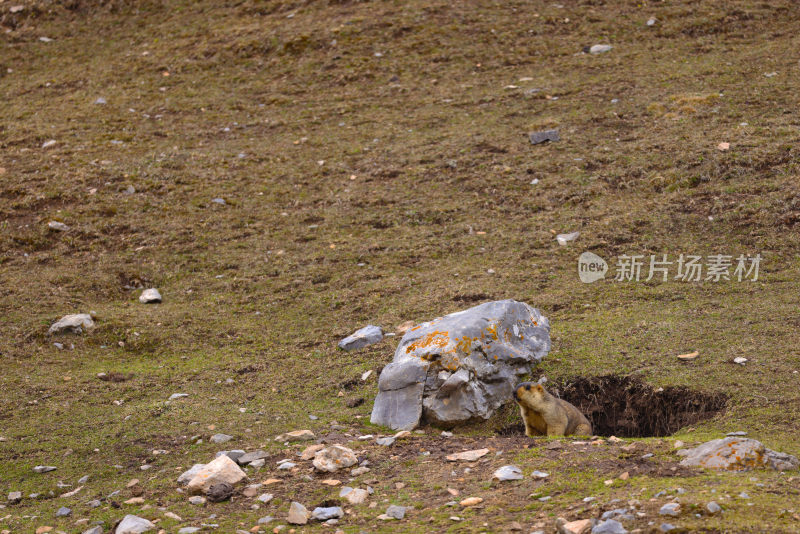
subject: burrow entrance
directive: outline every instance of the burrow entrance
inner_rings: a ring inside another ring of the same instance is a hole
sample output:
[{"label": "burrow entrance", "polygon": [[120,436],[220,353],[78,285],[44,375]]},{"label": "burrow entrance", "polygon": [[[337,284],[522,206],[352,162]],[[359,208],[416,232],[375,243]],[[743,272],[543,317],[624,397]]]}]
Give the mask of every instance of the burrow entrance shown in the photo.
[{"label": "burrow entrance", "polygon": [[[556,382],[548,382],[544,385],[551,393],[573,404],[592,421],[594,435],[625,437],[657,437],[670,435],[682,428],[713,417],[726,408],[727,396],[720,393],[705,393],[682,386],[670,386],[656,389],[637,377],[613,375],[595,377],[576,377]],[[500,434],[525,433],[522,423],[501,429]]]}]

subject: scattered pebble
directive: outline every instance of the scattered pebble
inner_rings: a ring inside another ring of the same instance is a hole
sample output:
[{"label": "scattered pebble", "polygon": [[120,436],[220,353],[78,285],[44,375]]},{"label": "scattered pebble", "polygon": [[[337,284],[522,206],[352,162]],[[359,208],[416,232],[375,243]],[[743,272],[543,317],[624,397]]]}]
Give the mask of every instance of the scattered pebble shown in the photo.
[{"label": "scattered pebble", "polygon": [[45,473],[53,471],[57,469],[57,467],[53,466],[46,466],[40,465],[34,467],[33,470],[36,473]]},{"label": "scattered pebble", "polygon": [[501,481],[519,480],[523,479],[523,475],[521,470],[518,466],[512,465],[507,465],[501,467],[494,472],[493,477]]},{"label": "scattered pebble", "polygon": [[614,48],[610,45],[606,44],[597,44],[589,47],[589,53],[594,54],[599,54],[609,52]]},{"label": "scattered pebble", "polygon": [[560,141],[559,131],[556,129],[549,129],[551,130],[546,130],[528,133],[530,143],[533,145],[536,145],[549,142],[556,142]]},{"label": "scattered pebble", "polygon": [[48,228],[55,231],[67,231],[70,229],[69,226],[61,222],[57,221],[51,221],[49,222],[48,223]]},{"label": "scattered pebble", "polygon": [[232,436],[225,434],[219,433],[212,436],[211,436],[210,440],[212,443],[219,444],[225,443],[233,439],[233,436]]},{"label": "scattered pebble", "polygon": [[668,503],[664,505],[659,509],[659,515],[667,515],[671,516],[676,517],[680,514],[680,503]]},{"label": "scattered pebble", "polygon": [[461,500],[459,504],[463,507],[468,507],[477,505],[483,502],[484,499],[479,497],[470,497],[465,499]]},{"label": "scattered pebble", "polygon": [[580,235],[580,231],[575,231],[577,232],[573,232],[565,234],[560,234],[556,235],[556,239],[559,245],[566,246],[568,242],[576,240]]}]

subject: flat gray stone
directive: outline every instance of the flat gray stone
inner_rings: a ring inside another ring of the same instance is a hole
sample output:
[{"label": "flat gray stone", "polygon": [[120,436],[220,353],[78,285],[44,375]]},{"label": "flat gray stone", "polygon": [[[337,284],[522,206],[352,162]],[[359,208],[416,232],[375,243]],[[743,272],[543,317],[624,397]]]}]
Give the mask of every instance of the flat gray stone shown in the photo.
[{"label": "flat gray stone", "polygon": [[387,437],[377,438],[376,441],[377,444],[383,446],[390,446],[394,444],[396,440],[393,436],[389,436]]},{"label": "flat gray stone", "polygon": [[680,503],[667,503],[662,506],[659,510],[659,515],[667,515],[671,516],[676,517],[680,514]]},{"label": "flat gray stone", "polygon": [[61,222],[57,221],[51,221],[49,222],[48,223],[48,228],[55,231],[67,231],[69,230],[69,226]]},{"label": "flat gray stone", "polygon": [[225,443],[233,439],[233,436],[221,433],[219,433],[212,436],[211,436],[210,440],[212,443],[219,444]]},{"label": "flat gray stone", "polygon": [[21,491],[16,491],[14,492],[10,492],[7,499],[10,504],[15,504],[19,503],[22,499],[23,496]]},{"label": "flat gray stone", "polygon": [[72,514],[72,510],[70,508],[66,507],[62,507],[57,510],[56,514],[56,517],[67,517],[71,515]]},{"label": "flat gray stone", "polygon": [[531,144],[535,145],[544,143],[549,142],[555,142],[560,141],[559,131],[556,129],[547,130],[534,132],[529,133],[529,139]]},{"label": "flat gray stone", "polygon": [[719,504],[714,501],[710,501],[706,506],[706,510],[707,510],[709,514],[716,514],[720,512],[722,510]]},{"label": "flat gray stone", "polygon": [[486,303],[424,323],[406,332],[397,348],[392,362],[381,372],[371,422],[398,430],[412,430],[422,419],[435,424],[453,426],[490,418],[500,406],[511,400],[513,388],[519,376],[529,373],[533,365],[541,360],[550,349],[549,322],[539,311],[521,302],[506,300]]},{"label": "flat gray stone", "polygon": [[610,45],[604,44],[597,44],[590,47],[589,52],[592,54],[597,54],[606,53],[612,50],[614,48]]},{"label": "flat gray stone", "polygon": [[269,456],[264,450],[260,450],[249,452],[244,454],[237,460],[240,465],[245,465],[249,464],[254,461],[267,458]]},{"label": "flat gray stone", "polygon": [[139,534],[150,531],[155,528],[154,524],[148,520],[134,515],[126,515],[117,527],[114,534]]},{"label": "flat gray stone", "polygon": [[102,526],[97,525],[83,532],[82,534],[103,534],[103,530]]},{"label": "flat gray stone", "polygon": [[507,465],[501,467],[494,472],[493,477],[501,481],[519,480],[523,479],[523,475],[521,470],[518,466],[512,465]]},{"label": "flat gray stone", "polygon": [[81,334],[94,328],[95,324],[93,318],[88,314],[72,314],[64,316],[51,326],[48,331],[48,334],[52,335],[61,334]]},{"label": "flat gray stone", "polygon": [[344,516],[344,512],[341,507],[335,506],[337,507],[318,507],[314,509],[311,513],[311,519],[319,521],[326,521],[332,519],[336,519],[340,518]]},{"label": "flat gray stone", "polygon": [[380,342],[383,338],[383,331],[379,326],[369,325],[358,330],[349,336],[341,340],[338,344],[339,348],[346,350],[355,350]]},{"label": "flat gray stone", "polygon": [[388,517],[399,520],[403,520],[406,512],[406,508],[402,506],[394,505],[390,505],[387,509],[385,513]]},{"label": "flat gray stone", "polygon": [[57,467],[53,466],[45,466],[39,465],[41,466],[35,466],[33,469],[34,472],[39,473],[45,473],[53,471],[57,469]]},{"label": "flat gray stone", "polygon": [[192,534],[201,530],[201,528],[199,527],[184,527],[178,530],[178,534]]},{"label": "flat gray stone", "polygon": [[246,454],[244,450],[228,450],[224,451],[216,452],[215,458],[224,455],[228,456],[232,460],[236,462],[241,464],[240,459]]},{"label": "flat gray stone", "polygon": [[595,525],[592,529],[590,534],[627,534],[627,531],[621,523],[613,519],[607,519],[609,520],[602,521]]}]

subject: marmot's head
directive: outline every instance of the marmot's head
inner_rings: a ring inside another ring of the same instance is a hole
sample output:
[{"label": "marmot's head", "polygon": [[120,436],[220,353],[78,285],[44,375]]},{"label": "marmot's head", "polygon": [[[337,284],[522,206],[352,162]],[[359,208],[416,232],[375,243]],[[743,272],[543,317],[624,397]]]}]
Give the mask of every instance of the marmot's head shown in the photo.
[{"label": "marmot's head", "polygon": [[532,382],[523,382],[516,386],[513,393],[514,399],[517,403],[524,403],[533,406],[535,406],[547,393],[541,384]]}]

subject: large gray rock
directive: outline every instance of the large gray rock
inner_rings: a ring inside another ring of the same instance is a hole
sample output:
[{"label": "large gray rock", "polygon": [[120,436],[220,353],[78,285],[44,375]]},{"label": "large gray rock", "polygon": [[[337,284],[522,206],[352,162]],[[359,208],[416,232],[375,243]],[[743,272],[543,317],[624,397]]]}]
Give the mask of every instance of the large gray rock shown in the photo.
[{"label": "large gray rock", "polygon": [[800,463],[796,457],[768,449],[759,441],[752,439],[740,437],[728,437],[712,440],[692,449],[685,449],[678,451],[678,454],[685,457],[680,463],[685,466],[689,466],[736,471],[750,470],[755,468],[770,467],[780,471],[797,469]]},{"label": "large gray rock", "polygon": [[50,335],[57,334],[71,333],[74,334],[81,334],[86,331],[90,330],[96,326],[90,314],[73,314],[64,316],[50,327],[48,332]]},{"label": "large gray rock", "polygon": [[522,302],[505,300],[486,303],[424,323],[411,329],[403,336],[391,363],[384,368],[378,380],[379,391],[372,412],[371,423],[408,431],[417,426],[421,419],[444,426],[453,426],[491,417],[497,408],[511,399],[513,388],[519,376],[530,372],[532,365],[539,362],[550,350],[549,321],[539,311]]}]

